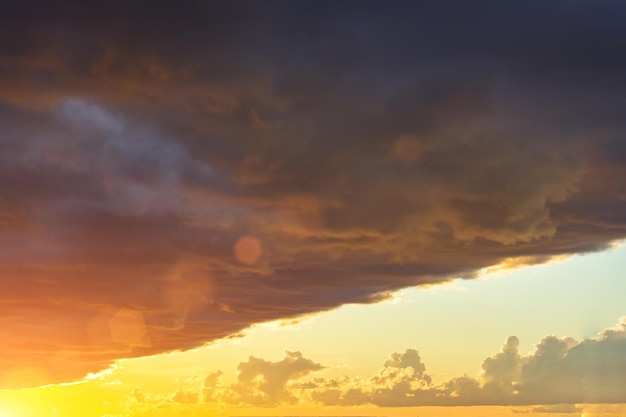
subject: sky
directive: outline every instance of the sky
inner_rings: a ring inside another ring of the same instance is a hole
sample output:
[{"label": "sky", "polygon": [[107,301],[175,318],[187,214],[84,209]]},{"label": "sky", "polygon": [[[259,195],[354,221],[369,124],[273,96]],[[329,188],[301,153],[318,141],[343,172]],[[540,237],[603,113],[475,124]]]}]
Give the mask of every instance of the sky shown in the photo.
[{"label": "sky", "polygon": [[626,246],[626,41],[626,4],[620,1],[428,2],[314,1],[154,2],[8,1],[0,6],[0,417],[63,416],[128,417],[168,415],[209,416],[486,416],[499,415],[614,417],[626,414]]}]

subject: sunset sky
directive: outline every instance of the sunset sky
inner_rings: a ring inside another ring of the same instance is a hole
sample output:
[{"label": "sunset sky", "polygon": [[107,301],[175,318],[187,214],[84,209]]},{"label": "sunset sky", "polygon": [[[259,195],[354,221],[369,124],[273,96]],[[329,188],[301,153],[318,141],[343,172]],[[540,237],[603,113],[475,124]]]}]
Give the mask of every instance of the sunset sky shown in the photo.
[{"label": "sunset sky", "polygon": [[10,0],[0,3],[0,417],[278,416],[497,417],[505,416],[618,417],[626,415],[626,27],[626,2],[612,0],[379,2],[361,1],[48,1]]}]

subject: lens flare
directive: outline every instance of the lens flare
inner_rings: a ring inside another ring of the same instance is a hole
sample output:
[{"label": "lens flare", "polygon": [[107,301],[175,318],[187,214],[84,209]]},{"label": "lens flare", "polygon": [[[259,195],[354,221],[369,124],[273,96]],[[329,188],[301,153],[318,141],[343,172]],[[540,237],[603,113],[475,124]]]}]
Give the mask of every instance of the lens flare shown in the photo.
[{"label": "lens flare", "polygon": [[247,265],[252,265],[258,262],[262,254],[262,246],[260,240],[252,236],[246,235],[237,240],[233,248],[235,256],[238,262]]}]

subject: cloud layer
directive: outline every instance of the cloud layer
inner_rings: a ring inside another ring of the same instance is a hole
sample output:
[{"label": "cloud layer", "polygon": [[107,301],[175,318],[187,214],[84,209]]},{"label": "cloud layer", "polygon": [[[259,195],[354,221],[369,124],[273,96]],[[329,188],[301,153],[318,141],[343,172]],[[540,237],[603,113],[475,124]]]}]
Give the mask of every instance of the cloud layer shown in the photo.
[{"label": "cloud layer", "polygon": [[[599,250],[626,236],[625,131],[626,32],[620,18],[625,5],[615,2],[525,2],[524,7],[500,3],[439,2],[435,5],[307,2],[181,4],[176,6],[134,3],[9,2],[0,17],[0,387],[19,387],[74,380],[107,367],[116,359],[191,348],[235,333],[253,323],[319,312],[350,302],[373,302],[402,287],[442,282],[453,277],[471,278],[478,269],[518,257],[538,263],[557,255]],[[509,380],[493,380],[493,389],[508,389]]]},{"label": "cloud layer", "polygon": [[[221,371],[206,377],[203,385],[204,401],[234,405],[259,406],[278,406],[298,402],[308,404],[312,402],[328,406],[349,406],[371,404],[383,407],[422,406],[519,405],[550,405],[538,408],[534,412],[559,413],[577,412],[574,404],[623,403],[626,399],[626,316],[615,328],[606,330],[596,338],[578,342],[570,338],[546,337],[536,344],[533,352],[524,357],[518,350],[519,340],[514,335],[507,338],[500,351],[484,360],[480,374],[477,378],[464,375],[439,384],[433,383],[416,349],[408,349],[403,353],[393,353],[378,374],[368,379],[346,377],[332,378],[310,375],[324,368],[303,356],[300,352],[288,352],[281,362],[269,362],[252,357],[239,365],[237,382],[227,385],[220,383]],[[244,393],[256,392],[254,396],[240,395]]]}]

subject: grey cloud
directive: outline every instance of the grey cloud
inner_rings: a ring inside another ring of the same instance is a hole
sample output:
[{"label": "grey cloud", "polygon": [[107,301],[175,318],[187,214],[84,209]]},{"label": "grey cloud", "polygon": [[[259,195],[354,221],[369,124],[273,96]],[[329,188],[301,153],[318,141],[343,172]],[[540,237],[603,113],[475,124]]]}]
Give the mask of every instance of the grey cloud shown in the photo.
[{"label": "grey cloud", "polygon": [[515,388],[514,383],[519,380],[522,361],[522,359],[518,351],[519,343],[519,339],[514,336],[510,336],[502,347],[501,352],[485,360],[482,365],[482,371],[481,378],[484,384],[482,389],[489,392],[496,397],[503,396],[507,396],[513,394]]},{"label": "grey cloud", "polygon": [[[626,395],[625,382],[626,359],[623,354],[626,350],[626,324],[622,318],[617,328],[606,330],[599,338],[586,340],[572,347],[564,354],[556,359],[545,361],[542,367],[522,381],[520,391],[529,396],[539,398],[551,394],[550,398],[558,402],[579,402],[610,403],[623,401]],[[538,351],[547,343],[545,339],[538,347]]]},{"label": "grey cloud", "polygon": [[412,368],[414,373],[414,378],[421,379],[430,384],[430,377],[424,373],[426,368],[422,362],[418,352],[413,349],[407,349],[403,354],[393,353],[390,357],[384,364],[384,368],[397,368],[401,369]]}]

